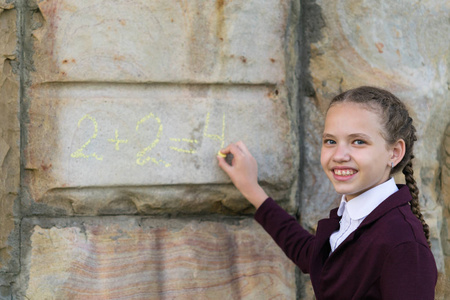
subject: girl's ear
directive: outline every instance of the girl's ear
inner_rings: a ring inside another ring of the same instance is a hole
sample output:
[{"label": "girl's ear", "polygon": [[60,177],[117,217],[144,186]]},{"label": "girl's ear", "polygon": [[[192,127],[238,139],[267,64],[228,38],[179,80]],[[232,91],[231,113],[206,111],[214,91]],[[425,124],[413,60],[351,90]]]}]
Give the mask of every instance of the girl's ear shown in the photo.
[{"label": "girl's ear", "polygon": [[403,139],[399,139],[392,147],[392,151],[390,163],[393,163],[394,166],[398,164],[403,158],[405,154],[406,148],[405,142]]}]

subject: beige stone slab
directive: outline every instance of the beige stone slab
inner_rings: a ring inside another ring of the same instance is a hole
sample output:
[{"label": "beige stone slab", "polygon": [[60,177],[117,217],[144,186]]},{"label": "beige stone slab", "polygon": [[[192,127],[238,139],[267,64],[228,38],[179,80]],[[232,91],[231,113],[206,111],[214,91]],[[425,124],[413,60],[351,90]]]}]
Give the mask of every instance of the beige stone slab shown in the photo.
[{"label": "beige stone slab", "polygon": [[14,3],[11,2],[6,0],[1,0],[0,3],[0,13],[4,11],[4,10],[8,10],[14,8]]},{"label": "beige stone slab", "polygon": [[45,0],[38,3],[40,14],[35,16],[36,22],[43,25],[33,32],[35,53],[33,59],[37,71],[33,75],[33,82],[74,81],[170,82],[205,82],[278,83],[285,80],[284,41],[288,19],[290,0],[250,1],[246,0],[230,1],[178,1],[174,0],[162,1],[133,1],[121,0],[117,1],[63,0]]},{"label": "beige stone slab", "polygon": [[[26,149],[26,181],[34,201],[46,201],[41,198],[58,189],[79,194],[70,200],[76,207],[80,197],[79,188],[94,188],[147,187],[164,186],[167,191],[174,186],[211,184],[216,185],[230,184],[230,180],[218,166],[216,157],[218,150],[232,142],[244,140],[259,163],[259,180],[280,190],[288,191],[294,180],[297,166],[295,136],[289,120],[290,114],[283,90],[273,86],[167,85],[54,84],[35,87],[30,90],[31,103],[29,109],[28,139]],[[149,197],[142,202],[154,201],[155,197]],[[222,200],[214,197],[211,201]]]},{"label": "beige stone slab", "polygon": [[[311,72],[314,85],[318,93],[317,97],[326,105],[327,99],[338,91],[361,85],[374,85],[383,87],[410,97],[414,100],[427,98],[441,97],[447,93],[448,63],[450,41],[446,38],[450,33],[448,18],[450,8],[445,1],[430,1],[413,3],[406,1],[385,2],[378,0],[370,2],[358,1],[327,1],[321,0],[316,2],[320,5],[326,27],[321,31],[321,37],[311,45]],[[429,106],[424,100],[421,113],[426,113]]]},{"label": "beige stone slab", "polygon": [[19,108],[19,82],[17,74],[14,73],[12,63],[15,59],[15,54],[17,43],[17,12],[14,8],[13,4],[0,1],[0,112],[0,275],[0,282],[4,273],[18,273],[19,257],[19,231],[18,216],[14,208],[14,204],[18,197],[20,182],[20,152],[19,145],[20,141]]},{"label": "beige stone slab", "polygon": [[29,237],[29,248],[23,258],[20,286],[24,288],[19,292],[27,299],[190,299],[294,299],[296,291],[295,284],[295,267],[259,225],[252,220],[218,221],[202,221],[150,219],[116,217],[75,220],[59,220],[57,226],[44,225],[55,220],[26,220],[24,224],[25,235]]}]

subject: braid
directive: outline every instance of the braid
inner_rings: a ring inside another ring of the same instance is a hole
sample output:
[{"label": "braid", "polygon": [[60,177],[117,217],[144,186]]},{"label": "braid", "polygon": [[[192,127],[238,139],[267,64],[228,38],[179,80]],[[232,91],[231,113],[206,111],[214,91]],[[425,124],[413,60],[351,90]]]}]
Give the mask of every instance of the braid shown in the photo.
[{"label": "braid", "polygon": [[383,123],[384,130],[383,136],[388,145],[392,145],[402,138],[405,143],[405,154],[403,158],[391,171],[391,176],[401,170],[405,176],[405,180],[413,199],[410,202],[410,206],[413,213],[419,220],[423,226],[423,230],[429,246],[431,247],[429,226],[426,223],[420,209],[419,202],[419,190],[413,175],[412,160],[414,158],[413,151],[414,143],[417,139],[415,134],[416,130],[406,107],[395,95],[385,90],[374,87],[365,86],[349,90],[333,98],[330,104],[330,108],[335,103],[348,101],[362,104],[378,113]]},{"label": "braid", "polygon": [[402,172],[405,176],[405,180],[408,187],[412,196],[412,200],[410,202],[410,206],[413,213],[419,220],[423,226],[423,230],[429,246],[431,248],[429,227],[425,221],[420,209],[419,198],[419,190],[413,175],[412,160],[415,156],[411,155],[411,159],[409,161],[403,169]]}]

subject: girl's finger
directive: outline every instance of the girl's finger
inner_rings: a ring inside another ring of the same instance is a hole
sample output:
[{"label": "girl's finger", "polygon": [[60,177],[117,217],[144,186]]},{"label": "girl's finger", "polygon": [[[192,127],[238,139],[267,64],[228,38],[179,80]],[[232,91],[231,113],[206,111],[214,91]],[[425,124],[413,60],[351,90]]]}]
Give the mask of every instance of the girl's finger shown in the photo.
[{"label": "girl's finger", "polygon": [[[225,155],[230,154],[228,153],[236,154],[237,149],[235,144],[234,143],[230,143],[227,147],[224,148],[219,150],[219,152]],[[221,156],[223,155],[218,154]]]},{"label": "girl's finger", "polygon": [[238,141],[236,144],[236,145],[240,150],[241,152],[247,156],[252,156],[246,145],[241,141]]},{"label": "girl's finger", "polygon": [[222,154],[226,154],[230,153],[230,148],[232,144],[229,144],[228,146],[224,148],[219,150]]},{"label": "girl's finger", "polygon": [[217,156],[218,162],[219,167],[229,176],[230,176],[233,167],[228,164],[225,159],[226,158],[220,157],[222,156]]},{"label": "girl's finger", "polygon": [[245,156],[245,154],[243,150],[236,144],[230,143],[226,148],[219,150],[218,155],[224,158],[229,154],[231,154],[235,157]]}]

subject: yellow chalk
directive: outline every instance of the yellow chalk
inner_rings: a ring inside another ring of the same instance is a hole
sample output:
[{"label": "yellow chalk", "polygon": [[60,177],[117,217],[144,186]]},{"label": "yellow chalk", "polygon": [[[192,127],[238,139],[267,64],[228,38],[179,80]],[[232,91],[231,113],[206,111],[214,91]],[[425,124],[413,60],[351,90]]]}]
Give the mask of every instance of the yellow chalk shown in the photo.
[{"label": "yellow chalk", "polygon": [[218,154],[218,155],[224,158],[226,158],[227,155],[222,153],[219,149]]}]

